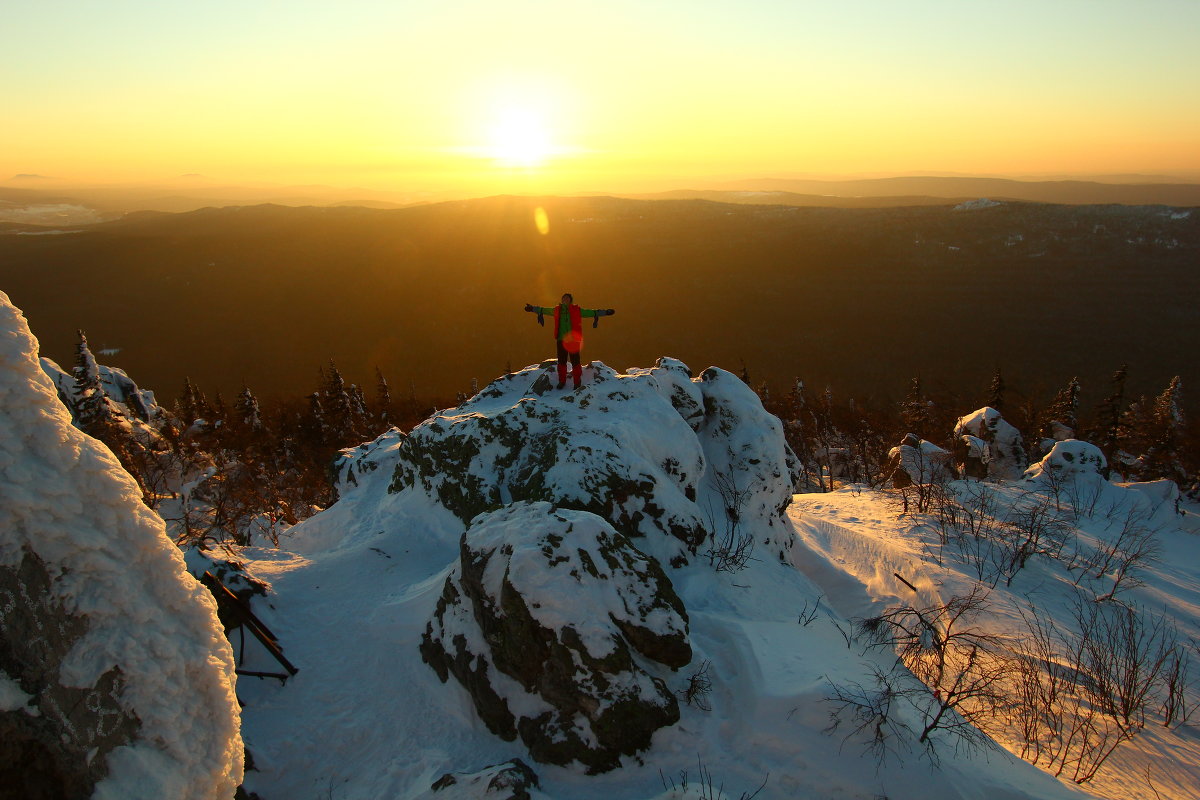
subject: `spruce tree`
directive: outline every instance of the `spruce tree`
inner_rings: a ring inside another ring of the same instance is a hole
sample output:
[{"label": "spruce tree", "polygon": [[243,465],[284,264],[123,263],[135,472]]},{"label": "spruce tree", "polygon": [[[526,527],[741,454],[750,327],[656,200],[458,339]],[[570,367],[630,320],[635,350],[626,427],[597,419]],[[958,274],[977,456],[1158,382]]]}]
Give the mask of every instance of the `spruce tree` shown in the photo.
[{"label": "spruce tree", "polygon": [[1044,421],[1041,428],[1041,433],[1044,438],[1055,439],[1054,422],[1070,430],[1073,437],[1078,436],[1080,432],[1079,428],[1078,415],[1080,384],[1077,377],[1073,377],[1067,385],[1057,393],[1044,413]]},{"label": "spruce tree", "polygon": [[365,396],[361,388],[355,384],[351,384],[348,391],[350,404],[351,420],[354,437],[360,440],[369,436],[373,435],[374,431],[371,422],[371,416],[368,410]]},{"label": "spruce tree", "polygon": [[1127,365],[1123,364],[1112,376],[1110,394],[1102,401],[1097,410],[1097,444],[1103,453],[1108,464],[1105,471],[1105,478],[1109,476],[1118,450],[1123,430],[1123,423],[1126,412],[1125,389],[1127,374]]},{"label": "spruce tree", "polygon": [[244,385],[243,390],[238,396],[235,406],[236,419],[239,424],[252,431],[261,431],[263,427],[259,403],[257,399],[252,393],[249,387]]},{"label": "spruce tree", "polygon": [[393,425],[395,414],[389,385],[378,365],[376,369],[377,383],[376,398],[378,411],[377,415],[379,420],[385,427]]},{"label": "spruce tree", "polygon": [[196,406],[196,390],[190,381],[190,377],[186,377],[183,389],[175,404],[175,411],[180,420],[185,427],[191,425],[197,419],[199,412]]},{"label": "spruce tree", "polygon": [[1147,471],[1146,478],[1167,478],[1182,484],[1186,479],[1186,471],[1180,460],[1180,452],[1185,433],[1186,422],[1181,405],[1182,384],[1180,376],[1175,376],[1164,391],[1149,406],[1150,429],[1147,433],[1149,443],[1144,456]]},{"label": "spruce tree", "polygon": [[97,438],[104,439],[109,427],[116,423],[116,414],[103,387],[100,376],[99,367],[89,347],[84,332],[79,329],[78,336],[76,363],[73,370],[76,421],[79,428]]},{"label": "spruce tree", "polygon": [[932,433],[933,422],[928,402],[924,395],[920,376],[915,376],[910,381],[908,393],[900,405],[900,415],[902,424],[906,433],[913,433],[924,439],[928,439]]},{"label": "spruce tree", "polygon": [[323,411],[329,434],[337,444],[347,444],[354,436],[354,423],[351,399],[345,383],[335,364],[331,359],[323,391]]},{"label": "spruce tree", "polygon": [[1005,383],[1000,369],[998,367],[993,376],[989,389],[989,397],[987,405],[992,408],[1003,413],[1004,405]]}]

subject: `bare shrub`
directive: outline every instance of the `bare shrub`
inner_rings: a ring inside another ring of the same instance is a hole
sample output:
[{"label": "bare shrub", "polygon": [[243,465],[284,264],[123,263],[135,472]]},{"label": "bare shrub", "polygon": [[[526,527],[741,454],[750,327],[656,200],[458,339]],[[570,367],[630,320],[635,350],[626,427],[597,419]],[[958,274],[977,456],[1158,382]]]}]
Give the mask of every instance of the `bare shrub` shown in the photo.
[{"label": "bare shrub", "polygon": [[998,638],[972,625],[986,604],[987,592],[977,585],[969,594],[952,598],[944,604],[922,607],[902,606],[891,608],[880,615],[856,621],[856,632],[875,646],[892,646],[900,660],[932,693],[932,701],[917,704],[925,726],[918,736],[918,742],[926,745],[932,732],[941,729],[953,732],[961,743],[981,744],[984,740],[977,726],[985,717],[994,716],[1005,704],[1004,680],[1011,669]]},{"label": "bare shrub", "polygon": [[1112,600],[1123,589],[1143,585],[1141,574],[1148,563],[1155,560],[1159,551],[1158,529],[1151,524],[1149,511],[1143,503],[1131,504],[1116,521],[1120,526],[1112,538],[1099,538],[1096,549],[1084,562],[1081,577],[1085,576],[1096,582],[1108,578],[1111,582],[1106,593],[1097,597],[1097,601]]},{"label": "bare shrub", "polygon": [[751,489],[739,486],[733,471],[716,471],[713,476],[713,484],[721,501],[722,517],[720,523],[710,511],[709,518],[712,543],[706,554],[711,565],[717,572],[737,572],[745,568],[752,559],[755,543],[753,534],[743,526],[742,514],[753,493]]},{"label": "bare shrub", "polygon": [[[890,673],[873,667],[874,687],[833,685],[828,701],[834,704],[829,732],[847,723],[852,727],[847,737],[864,738],[867,751],[881,761],[890,753],[909,746],[907,737],[914,738],[925,756],[935,763],[939,760],[935,732],[942,731],[950,736],[956,747],[980,748],[993,745],[981,725],[1002,711],[1009,702],[1007,692],[1012,665],[998,639],[971,624],[986,605],[987,592],[979,585],[967,595],[956,597],[941,605],[893,607],[879,615],[854,621],[854,636],[873,648],[892,647],[898,656]],[[897,703],[915,712],[922,724],[919,731],[909,727],[895,715]]]},{"label": "bare shrub", "polygon": [[1144,727],[1147,711],[1162,707],[1164,718],[1177,718],[1185,704],[1188,652],[1178,643],[1174,629],[1162,618],[1150,619],[1138,610],[1115,603],[1100,604],[1077,596],[1072,611],[1076,632],[1067,632],[1032,609],[1023,613],[1028,633],[1018,642],[1018,668],[1010,719],[1024,738],[1021,756],[1077,783],[1090,781],[1112,753]]},{"label": "bare shrub", "polygon": [[679,692],[687,704],[694,706],[705,712],[711,711],[712,707],[708,697],[712,690],[712,683],[709,673],[712,661],[704,660],[693,674],[689,676],[687,686]]},{"label": "bare shrub", "polygon": [[830,681],[830,694],[825,698],[832,706],[829,726],[823,731],[829,735],[848,725],[849,730],[843,739],[843,745],[853,738],[863,742],[865,753],[869,754],[880,764],[886,763],[889,755],[909,751],[913,731],[902,719],[897,710],[898,703],[914,691],[912,686],[904,687],[901,676],[872,667],[873,686],[864,686],[856,682],[838,684]]}]

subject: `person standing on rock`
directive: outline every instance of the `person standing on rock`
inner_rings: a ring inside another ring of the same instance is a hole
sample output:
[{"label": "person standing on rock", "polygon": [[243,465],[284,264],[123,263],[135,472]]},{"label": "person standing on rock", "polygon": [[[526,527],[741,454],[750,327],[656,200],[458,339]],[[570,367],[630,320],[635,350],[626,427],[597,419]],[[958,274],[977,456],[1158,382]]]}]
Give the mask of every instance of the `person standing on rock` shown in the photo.
[{"label": "person standing on rock", "polygon": [[574,303],[571,293],[564,293],[559,305],[554,307],[543,307],[525,304],[524,311],[537,314],[539,324],[544,325],[544,315],[553,313],[553,329],[555,336],[557,351],[558,389],[564,389],[566,382],[568,358],[572,366],[572,376],[574,387],[579,389],[582,374],[580,355],[583,343],[582,317],[594,318],[593,327],[598,326],[599,317],[612,315],[616,312],[612,309],[584,309]]}]

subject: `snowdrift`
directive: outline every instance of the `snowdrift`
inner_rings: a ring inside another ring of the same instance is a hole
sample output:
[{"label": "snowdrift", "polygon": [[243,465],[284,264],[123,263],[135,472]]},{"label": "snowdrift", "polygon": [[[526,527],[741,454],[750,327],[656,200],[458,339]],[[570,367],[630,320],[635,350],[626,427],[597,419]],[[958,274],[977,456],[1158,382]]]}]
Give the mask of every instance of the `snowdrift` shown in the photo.
[{"label": "snowdrift", "polygon": [[186,573],[180,551],[166,538],[163,522],[143,505],[136,485],[104,446],[76,430],[37,358],[38,347],[19,311],[0,293],[0,556],[0,758],[6,790],[18,787],[25,795],[112,798],[229,798],[241,779],[243,755],[232,655],[210,594]]}]

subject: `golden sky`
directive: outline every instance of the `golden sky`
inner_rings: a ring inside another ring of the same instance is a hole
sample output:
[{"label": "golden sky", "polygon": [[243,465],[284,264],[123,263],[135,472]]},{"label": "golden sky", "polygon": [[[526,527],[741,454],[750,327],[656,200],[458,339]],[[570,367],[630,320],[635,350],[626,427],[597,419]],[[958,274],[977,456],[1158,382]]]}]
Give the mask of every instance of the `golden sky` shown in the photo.
[{"label": "golden sky", "polygon": [[152,181],[192,174],[223,182],[316,183],[391,189],[477,192],[622,191],[692,185],[708,180],[753,177],[961,173],[1021,176],[1139,173],[1200,177],[1200,6],[1198,0],[922,0],[786,0],[639,0],[486,2],[482,0],[287,0],[40,0],[7,4],[0,28],[0,181],[21,173],[74,181]]}]

